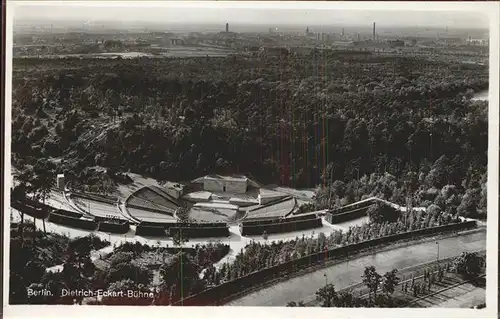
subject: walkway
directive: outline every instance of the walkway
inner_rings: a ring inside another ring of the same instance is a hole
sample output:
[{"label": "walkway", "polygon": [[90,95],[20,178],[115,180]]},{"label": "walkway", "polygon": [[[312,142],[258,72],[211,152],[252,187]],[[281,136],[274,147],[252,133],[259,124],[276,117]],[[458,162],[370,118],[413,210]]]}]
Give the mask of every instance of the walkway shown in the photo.
[{"label": "walkway", "polygon": [[[435,260],[437,252],[435,241],[431,241],[397,248],[358,258],[341,263],[279,283],[271,287],[265,288],[242,297],[227,304],[234,306],[285,306],[288,301],[310,301],[314,299],[316,290],[324,285],[326,280],[330,283],[334,284],[337,290],[350,286],[359,282],[365,267],[374,265],[379,273],[384,273],[395,268],[399,269]],[[446,258],[458,255],[464,251],[476,251],[486,248],[486,231],[481,231],[439,240],[440,250],[440,258]]]}]

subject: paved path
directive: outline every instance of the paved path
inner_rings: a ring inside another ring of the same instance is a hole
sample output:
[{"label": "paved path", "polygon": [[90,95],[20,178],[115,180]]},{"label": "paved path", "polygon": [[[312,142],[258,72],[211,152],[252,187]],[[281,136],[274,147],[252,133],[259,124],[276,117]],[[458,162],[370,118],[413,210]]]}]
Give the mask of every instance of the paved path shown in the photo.
[{"label": "paved path", "polygon": [[473,285],[469,285],[466,287],[461,287],[456,289],[461,289],[465,291],[464,293],[445,301],[433,307],[446,308],[468,308],[477,306],[483,303],[485,303],[486,295],[485,289],[480,287],[468,287]]},{"label": "paved path", "polygon": [[[372,255],[364,256],[323,269],[279,283],[273,286],[252,293],[226,304],[236,306],[285,306],[288,301],[312,301],[315,297],[315,293],[320,287],[324,286],[326,281],[334,284],[338,291],[359,282],[365,267],[374,265],[379,273],[384,273],[394,268],[399,269],[435,260],[437,256],[437,246],[435,241],[431,241],[385,251]],[[439,240],[440,252],[440,258],[446,258],[458,255],[464,251],[476,251],[486,248],[486,233],[482,231]]]},{"label": "paved path", "polygon": [[[198,244],[202,245],[208,242],[219,242],[230,245],[231,252],[214,266],[219,267],[224,262],[229,262],[233,260],[237,254],[248,244],[253,241],[263,243],[282,240],[284,241],[302,237],[303,233],[307,237],[312,237],[316,238],[320,232],[327,234],[331,232],[333,227],[329,224],[320,228],[309,230],[269,235],[267,241],[260,236],[256,236],[248,237],[240,235],[238,226],[230,226],[230,237],[204,238],[191,239],[182,245],[185,249]],[[169,247],[174,247],[172,239],[167,237],[144,237],[135,235],[135,226],[131,225],[129,233],[123,234],[112,234],[95,230],[96,231],[89,231],[56,224],[46,221],[45,224],[47,232],[51,232],[67,236],[71,238],[81,237],[93,234],[114,244],[119,245],[127,242],[147,244],[152,246]],[[13,221],[20,221],[20,213],[11,207],[12,213]],[[43,229],[43,221],[40,219],[36,219],[35,224],[38,229]],[[33,221],[33,217],[26,214],[23,217],[28,221]]]}]

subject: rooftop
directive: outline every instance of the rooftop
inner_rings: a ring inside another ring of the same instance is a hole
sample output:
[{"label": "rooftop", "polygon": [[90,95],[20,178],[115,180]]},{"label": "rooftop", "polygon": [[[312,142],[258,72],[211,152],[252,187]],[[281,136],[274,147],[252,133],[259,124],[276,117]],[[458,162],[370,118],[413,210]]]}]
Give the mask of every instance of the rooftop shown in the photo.
[{"label": "rooftop", "polygon": [[247,177],[242,175],[240,176],[236,175],[230,176],[212,175],[208,175],[204,177],[205,181],[206,179],[213,180],[219,180],[234,181],[238,181],[245,182],[249,179]]}]

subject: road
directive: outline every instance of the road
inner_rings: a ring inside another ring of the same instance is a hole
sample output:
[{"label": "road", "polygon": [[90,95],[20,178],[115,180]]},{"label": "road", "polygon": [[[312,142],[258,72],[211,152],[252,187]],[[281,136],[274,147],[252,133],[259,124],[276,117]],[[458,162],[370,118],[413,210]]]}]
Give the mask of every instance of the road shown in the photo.
[{"label": "road", "polygon": [[[384,273],[395,268],[399,269],[433,261],[437,259],[437,246],[435,241],[430,241],[409,246],[397,248],[372,255],[364,256],[323,269],[279,283],[273,286],[252,293],[226,304],[232,306],[285,306],[288,301],[301,301],[309,302],[315,298],[314,294],[320,287],[324,286],[326,282],[334,284],[337,290],[339,290],[360,282],[364,267],[374,265],[379,273]],[[475,251],[486,248],[486,231],[482,231],[439,240],[439,258],[445,258],[452,257],[464,251]]]}]

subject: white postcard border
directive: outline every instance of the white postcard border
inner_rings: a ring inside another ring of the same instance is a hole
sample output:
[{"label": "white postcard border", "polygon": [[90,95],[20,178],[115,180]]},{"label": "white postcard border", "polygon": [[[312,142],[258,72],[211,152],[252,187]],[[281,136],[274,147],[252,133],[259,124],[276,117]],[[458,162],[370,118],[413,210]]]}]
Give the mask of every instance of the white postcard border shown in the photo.
[{"label": "white postcard border", "polygon": [[[290,318],[320,317],[403,318],[497,318],[498,280],[498,192],[499,112],[499,2],[485,2],[462,3],[456,2],[307,2],[263,2],[247,1],[243,2],[185,1],[152,1],[148,2],[124,1],[8,1],[7,6],[6,35],[6,57],[5,146],[5,156],[4,219],[5,230],[4,235],[4,315],[8,318],[26,318],[35,316],[37,318],[86,318],[90,317],[123,318],[138,318],[146,316],[150,318],[174,318],[183,316],[190,318]],[[8,265],[10,248],[9,218],[11,158],[10,143],[11,129],[12,49],[13,41],[12,37],[13,15],[15,6],[36,5],[93,6],[131,6],[152,7],[156,6],[185,7],[221,7],[283,9],[302,9],[373,10],[460,11],[479,12],[488,16],[490,20],[490,58],[489,115],[488,183],[487,260],[486,308],[481,310],[467,309],[442,309],[438,308],[422,309],[380,309],[376,308],[358,309],[329,308],[229,307],[187,307],[127,306],[38,306],[32,305],[14,306],[8,305],[9,287]]]}]

